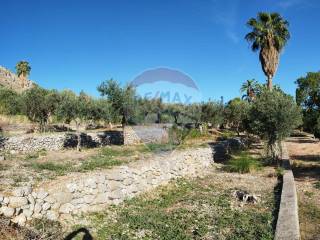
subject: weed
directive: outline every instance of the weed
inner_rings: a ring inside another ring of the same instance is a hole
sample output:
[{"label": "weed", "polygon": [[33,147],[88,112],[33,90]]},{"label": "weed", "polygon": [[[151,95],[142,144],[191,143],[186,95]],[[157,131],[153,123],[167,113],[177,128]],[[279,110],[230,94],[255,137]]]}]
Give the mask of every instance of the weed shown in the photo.
[{"label": "weed", "polygon": [[272,215],[270,211],[263,211],[264,207],[273,207],[272,197],[266,199],[266,206],[256,205],[255,207],[238,210],[231,207],[231,190],[223,189],[218,189],[213,185],[208,184],[204,185],[199,181],[190,181],[181,179],[173,182],[167,186],[160,187],[150,195],[145,194],[126,201],[122,204],[117,206],[113,206],[104,212],[94,213],[89,216],[90,222],[96,229],[96,239],[162,239],[166,240],[177,239],[242,239],[273,239],[273,231],[270,223],[272,220]]},{"label": "weed", "polygon": [[42,171],[45,170],[49,171],[54,172],[58,175],[63,175],[67,173],[68,172],[72,171],[72,169],[73,169],[71,164],[60,164],[52,162],[46,162],[40,163],[36,162],[32,162],[30,165],[32,168],[38,171]]},{"label": "weed", "polygon": [[284,173],[284,171],[285,169],[281,167],[278,167],[275,169],[276,173],[277,178],[278,177],[282,177]]},{"label": "weed", "polygon": [[248,153],[244,152],[243,152],[238,155],[239,156],[234,156],[228,163],[227,169],[231,171],[232,172],[247,173],[257,170],[261,167],[261,163],[255,158],[251,156]]}]

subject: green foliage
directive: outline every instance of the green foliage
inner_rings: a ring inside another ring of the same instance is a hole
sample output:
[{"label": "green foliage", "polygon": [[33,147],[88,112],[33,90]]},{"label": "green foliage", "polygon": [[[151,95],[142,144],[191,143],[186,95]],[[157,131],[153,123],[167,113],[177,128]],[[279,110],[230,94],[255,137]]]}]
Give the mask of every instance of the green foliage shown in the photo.
[{"label": "green foliage", "polygon": [[236,156],[235,156],[228,162],[227,169],[233,172],[245,173],[249,173],[255,170],[257,170],[261,167],[261,163],[255,158],[251,156],[248,153],[244,152],[243,152]]},{"label": "green foliage", "polygon": [[247,130],[259,136],[263,139],[267,140],[268,147],[272,150],[272,147],[278,142],[289,136],[290,134],[301,122],[302,117],[300,108],[296,105],[292,97],[278,90],[274,89],[273,91],[265,90],[260,93],[257,98],[253,103],[251,108],[250,108],[247,125]]},{"label": "green foliage", "polygon": [[228,124],[229,125],[236,130],[238,134],[245,129],[244,123],[248,116],[249,111],[250,107],[249,103],[246,101],[244,101],[239,98],[235,98],[228,103],[225,109],[225,120]]},{"label": "green foliage", "polygon": [[242,93],[246,93],[242,96],[242,99],[244,99],[248,101],[248,102],[252,102],[254,99],[258,91],[259,84],[255,79],[251,79],[249,80],[248,80],[244,83],[242,85],[240,90]]},{"label": "green foliage", "polygon": [[285,169],[281,167],[277,167],[276,170],[276,174],[278,177],[282,177],[284,173],[284,171]]},{"label": "green foliage", "polygon": [[320,72],[309,72],[306,77],[302,77],[297,80],[296,83],[297,84],[296,97],[297,104],[303,108],[303,126],[305,130],[315,134],[320,137],[320,111],[319,113],[320,105]]},{"label": "green foliage", "polygon": [[208,102],[202,104],[201,113],[202,111],[201,117],[201,121],[205,123],[209,123],[216,127],[221,124],[222,124],[224,120],[224,116],[223,111],[224,113],[224,107],[222,103],[218,102],[214,102],[209,100]]},{"label": "green foliage", "polygon": [[0,87],[0,112],[1,114],[12,115],[20,114],[22,109],[22,104],[20,95],[14,91],[10,89]]},{"label": "green foliage", "polygon": [[[230,190],[218,188],[207,180],[206,183],[197,180],[193,181],[188,181],[183,179],[174,182],[165,187],[158,188],[151,198],[144,195],[132,199],[127,201],[123,204],[109,209],[113,213],[103,212],[92,214],[90,218],[93,226],[97,229],[95,239],[162,239],[167,240],[178,239],[182,240],[201,239],[225,239],[229,240],[234,239],[273,239],[273,233],[271,224],[272,218],[271,211],[265,211],[265,206],[259,206],[239,209],[231,207],[230,203],[232,199]],[[272,208],[272,198],[266,198],[267,206]]]},{"label": "green foliage", "polygon": [[270,47],[270,37],[272,40],[275,47],[279,53],[286,44],[290,37],[290,34],[288,29],[289,23],[281,17],[281,15],[277,13],[273,13],[259,12],[257,18],[252,18],[246,23],[251,29],[252,27],[252,32],[248,33],[245,37],[246,41],[252,42],[252,51],[256,51],[260,49]]},{"label": "green foliage", "polygon": [[30,74],[31,68],[28,62],[26,61],[19,61],[16,65],[16,71],[18,76],[20,77],[21,75],[25,77],[26,77]]},{"label": "green foliage", "polygon": [[37,171],[43,171],[45,170],[53,172],[57,175],[61,176],[64,175],[69,172],[72,171],[73,167],[70,163],[63,164],[52,162],[32,162],[27,165]]},{"label": "green foliage", "polygon": [[98,87],[98,91],[100,92],[101,96],[107,96],[107,98],[111,105],[113,112],[120,116],[121,116],[121,120],[122,124],[127,124],[131,121],[135,113],[135,107],[136,99],[135,90],[132,86],[128,85],[124,87],[121,87],[119,83],[112,79],[109,80],[104,82]]},{"label": "green foliage", "polygon": [[56,108],[59,104],[59,96],[57,90],[46,90],[38,87],[34,87],[24,92],[22,96],[23,106],[23,111],[26,116],[32,121],[38,123],[41,131],[45,131],[45,127],[48,122],[49,118],[54,112]]}]

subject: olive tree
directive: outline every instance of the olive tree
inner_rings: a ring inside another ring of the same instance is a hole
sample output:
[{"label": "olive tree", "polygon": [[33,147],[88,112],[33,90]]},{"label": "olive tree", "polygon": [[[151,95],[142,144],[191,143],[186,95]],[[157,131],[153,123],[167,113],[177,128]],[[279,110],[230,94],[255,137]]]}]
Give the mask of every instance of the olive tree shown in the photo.
[{"label": "olive tree", "polygon": [[246,101],[239,99],[241,98],[236,98],[234,99],[229,101],[226,107],[224,112],[225,114],[225,122],[237,131],[238,135],[240,135],[240,131],[244,131],[244,122],[247,118],[250,107],[250,104]]},{"label": "olive tree", "polygon": [[24,114],[32,121],[38,123],[41,131],[45,131],[47,125],[50,118],[53,114],[59,104],[59,96],[57,90],[48,90],[38,87],[34,87],[24,92],[22,96],[22,109]]},{"label": "olive tree", "polygon": [[274,88],[273,91],[265,90],[261,91],[253,103],[249,111],[248,120],[248,131],[257,135],[266,140],[268,149],[268,153],[273,159],[277,159],[279,156],[279,151],[281,141],[290,135],[291,131],[301,124],[302,120],[301,110],[296,104],[292,97],[284,93],[277,88]]}]

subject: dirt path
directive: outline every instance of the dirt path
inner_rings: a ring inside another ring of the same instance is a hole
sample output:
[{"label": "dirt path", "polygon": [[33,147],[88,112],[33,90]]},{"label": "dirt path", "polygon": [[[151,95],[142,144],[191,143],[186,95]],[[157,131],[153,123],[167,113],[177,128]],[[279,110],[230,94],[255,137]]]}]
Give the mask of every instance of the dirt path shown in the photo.
[{"label": "dirt path", "polygon": [[290,138],[285,142],[289,151],[290,157],[293,161],[293,171],[295,178],[298,193],[299,203],[299,215],[301,234],[302,240],[315,240],[320,239],[320,141],[308,135],[304,136]]}]

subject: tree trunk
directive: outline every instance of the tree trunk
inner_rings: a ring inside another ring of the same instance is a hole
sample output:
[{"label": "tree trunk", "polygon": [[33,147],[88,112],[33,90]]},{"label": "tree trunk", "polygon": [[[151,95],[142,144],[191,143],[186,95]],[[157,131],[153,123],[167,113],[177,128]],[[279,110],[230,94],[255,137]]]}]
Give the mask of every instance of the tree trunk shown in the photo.
[{"label": "tree trunk", "polygon": [[272,91],[273,84],[272,83],[272,76],[269,75],[267,79],[267,86],[270,91]]},{"label": "tree trunk", "polygon": [[79,129],[80,127],[80,123],[76,122],[76,126],[77,136],[77,151],[81,151],[81,134]]}]

